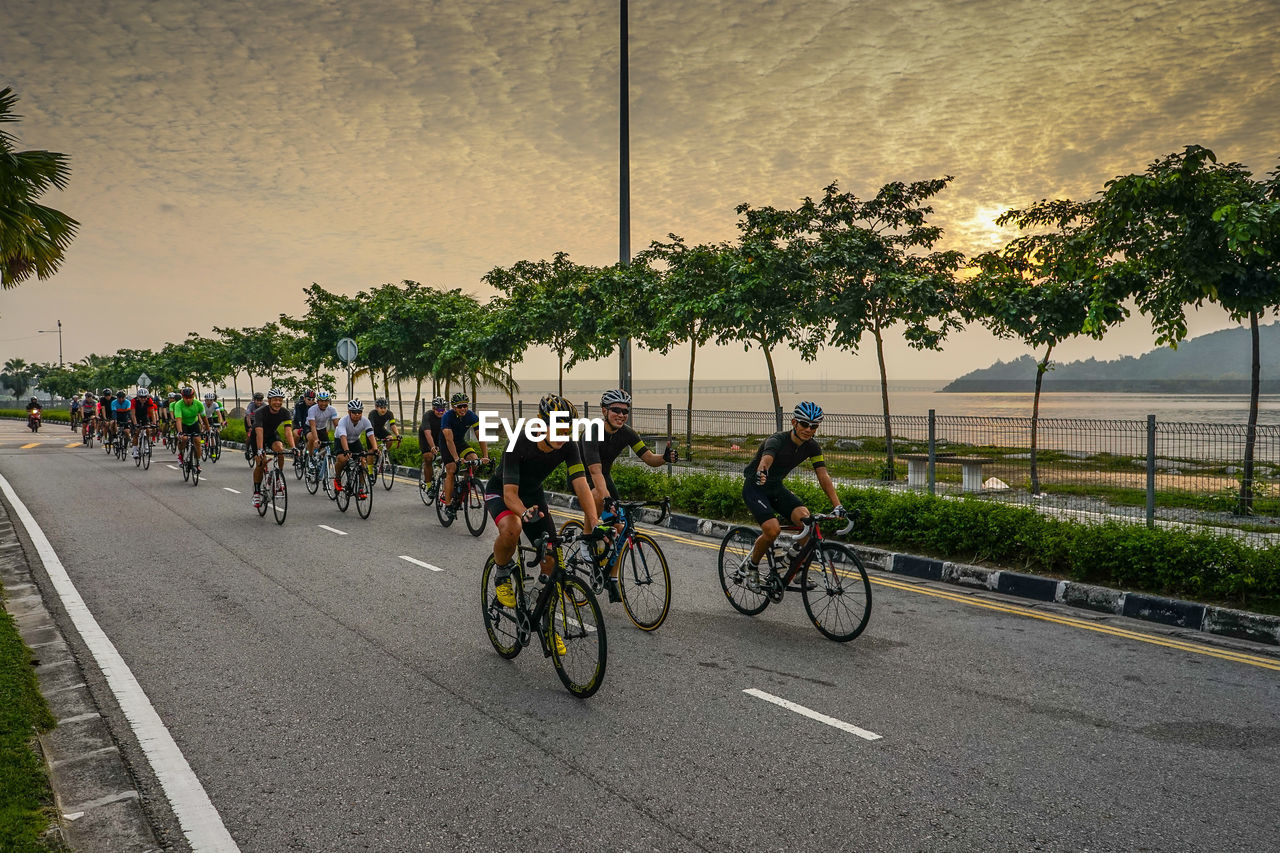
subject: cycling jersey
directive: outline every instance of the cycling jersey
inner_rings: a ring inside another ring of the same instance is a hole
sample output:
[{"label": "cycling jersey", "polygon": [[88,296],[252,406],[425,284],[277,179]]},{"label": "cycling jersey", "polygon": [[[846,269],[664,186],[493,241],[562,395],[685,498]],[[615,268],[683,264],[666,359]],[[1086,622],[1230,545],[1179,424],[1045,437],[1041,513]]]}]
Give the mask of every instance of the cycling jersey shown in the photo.
[{"label": "cycling jersey", "polygon": [[124,424],[129,422],[129,416],[132,406],[132,400],[127,398],[124,400],[114,400],[111,404],[111,410],[118,424]]},{"label": "cycling jersey", "polygon": [[138,424],[143,425],[150,423],[151,416],[156,410],[156,402],[150,397],[136,397],[131,400]]},{"label": "cycling jersey", "polygon": [[81,407],[81,402],[77,399],[73,400],[70,406],[70,411],[73,413],[79,412]]},{"label": "cycling jersey", "polygon": [[198,400],[194,400],[190,403],[180,399],[173,404],[172,410],[175,416],[184,427],[190,427],[198,423],[201,415],[205,413],[204,403]]},{"label": "cycling jersey", "polygon": [[467,414],[460,417],[454,409],[445,413],[441,421],[442,435],[444,430],[449,430],[453,432],[455,448],[461,453],[467,447],[466,434],[469,428],[479,423],[479,416],[473,411],[468,410]]},{"label": "cycling jersey", "polygon": [[384,440],[390,435],[390,431],[389,427],[397,423],[395,417],[389,409],[385,414],[379,414],[375,409],[367,418],[372,425],[376,437],[380,440]]},{"label": "cycling jersey", "polygon": [[262,428],[264,431],[264,444],[268,445],[278,439],[279,427],[291,421],[292,413],[282,405],[278,411],[273,412],[269,404],[256,410],[253,417],[253,429]]},{"label": "cycling jersey", "polygon": [[586,474],[577,445],[571,441],[549,452],[541,450],[538,443],[530,441],[524,434],[520,434],[512,445],[503,453],[501,471],[493,475],[486,487],[486,493],[502,495],[504,485],[513,484],[518,485],[522,501],[528,504],[529,500],[524,499],[525,494],[540,500],[543,481],[562,463],[566,464],[569,484]]},{"label": "cycling jersey", "polygon": [[221,403],[215,400],[210,403],[206,404],[206,416],[212,421],[221,421],[220,414],[224,412],[225,410]]},{"label": "cycling jersey", "polygon": [[807,459],[811,459],[815,469],[825,466],[821,447],[817,441],[811,438],[798,445],[791,438],[793,431],[787,430],[772,435],[763,442],[752,460],[744,469],[744,475],[749,483],[756,483],[759,462],[766,453],[774,456],[774,461],[769,469],[766,484],[781,483],[794,468]]},{"label": "cycling jersey", "polygon": [[368,417],[362,416],[356,423],[349,417],[341,418],[334,430],[334,439],[337,444],[339,438],[345,436],[348,440],[348,448],[355,449],[361,436],[373,432],[373,427]]},{"label": "cycling jersey", "polygon": [[300,397],[293,408],[292,421],[293,428],[301,430],[306,429],[306,420],[310,406],[305,399]]},{"label": "cycling jersey", "polygon": [[588,440],[584,437],[579,444],[583,462],[588,469],[588,477],[590,465],[601,464],[602,473],[611,494],[617,497],[610,475],[612,464],[625,448],[630,447],[638,456],[644,453],[647,448],[640,436],[627,423],[611,434],[606,429],[604,439]]},{"label": "cycling jersey", "polygon": [[339,420],[342,416],[332,404],[328,405],[322,410],[316,403],[308,409],[306,420],[308,424],[314,423],[317,433],[325,433],[332,424]]}]

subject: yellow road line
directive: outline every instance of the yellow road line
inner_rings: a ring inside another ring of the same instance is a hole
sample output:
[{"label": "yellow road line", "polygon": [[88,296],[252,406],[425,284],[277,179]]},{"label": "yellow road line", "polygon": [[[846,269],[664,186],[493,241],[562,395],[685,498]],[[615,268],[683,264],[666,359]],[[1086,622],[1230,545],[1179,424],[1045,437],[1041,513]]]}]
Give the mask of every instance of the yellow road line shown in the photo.
[{"label": "yellow road line", "polygon": [[[1104,625],[1060,615],[1036,612],[1022,607],[984,600],[970,594],[934,589],[892,578],[870,577],[871,583],[902,591],[924,595],[1013,615],[1025,617],[1193,653],[1272,670],[1280,671],[1280,661],[1250,654],[1214,648],[1186,641],[1155,636],[1127,629]],[[706,549],[719,551],[719,544],[695,540],[659,529],[645,528],[645,532],[662,536],[683,543]],[[572,517],[572,513],[553,510],[553,514]]]},{"label": "yellow road line", "polygon": [[83,446],[83,442],[74,442],[76,443],[71,443],[64,446],[66,448],[75,448]]},{"label": "yellow road line", "polygon": [[41,442],[33,442],[21,446],[21,449],[28,449],[36,447],[41,445]]}]

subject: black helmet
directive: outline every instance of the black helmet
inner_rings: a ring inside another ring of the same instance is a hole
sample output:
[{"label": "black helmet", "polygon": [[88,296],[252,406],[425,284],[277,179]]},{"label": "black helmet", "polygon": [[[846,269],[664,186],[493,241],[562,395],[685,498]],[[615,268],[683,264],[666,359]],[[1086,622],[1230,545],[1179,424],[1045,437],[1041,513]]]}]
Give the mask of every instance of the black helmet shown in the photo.
[{"label": "black helmet", "polygon": [[384,397],[380,397],[375,400],[375,407],[389,407],[389,401]]}]

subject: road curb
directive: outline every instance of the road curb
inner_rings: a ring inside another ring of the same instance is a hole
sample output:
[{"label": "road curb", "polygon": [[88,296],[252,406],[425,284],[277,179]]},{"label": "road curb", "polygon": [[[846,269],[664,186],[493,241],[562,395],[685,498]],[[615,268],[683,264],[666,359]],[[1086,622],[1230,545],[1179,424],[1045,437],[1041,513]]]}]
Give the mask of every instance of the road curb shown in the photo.
[{"label": "road curb", "polygon": [[[881,549],[848,542],[869,567],[894,574],[990,591],[1031,600],[1054,603],[1227,637],[1280,646],[1280,617],[1221,607],[1001,569],[983,567]],[[732,525],[722,521],[672,513],[661,525],[677,531],[715,537],[722,537]],[[549,504],[578,509],[577,497],[548,491]],[[656,522],[658,511],[645,508],[641,520],[651,524]]]}]

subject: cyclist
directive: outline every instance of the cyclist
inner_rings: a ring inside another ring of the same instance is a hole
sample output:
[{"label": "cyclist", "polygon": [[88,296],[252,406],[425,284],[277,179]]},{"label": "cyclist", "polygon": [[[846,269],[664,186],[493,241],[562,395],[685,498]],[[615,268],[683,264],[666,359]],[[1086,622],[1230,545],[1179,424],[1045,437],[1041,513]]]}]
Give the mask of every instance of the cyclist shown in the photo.
[{"label": "cyclist", "polygon": [[[451,519],[456,517],[457,509],[452,502],[458,460],[476,457],[476,451],[466,442],[466,436],[471,427],[479,424],[479,417],[471,411],[469,397],[464,393],[455,393],[451,399],[452,409],[444,415],[441,421],[442,433],[444,440],[442,458],[447,475],[445,479],[443,499],[447,513]],[[480,441],[481,462],[489,462],[487,443]]]},{"label": "cyclist", "polygon": [[386,446],[388,454],[392,443],[398,445],[402,438],[398,424],[394,416],[389,409],[389,402],[385,397],[380,397],[375,400],[375,411],[370,414],[368,418],[373,427],[375,437]]},{"label": "cyclist", "polygon": [[307,389],[303,395],[299,397],[293,408],[292,425],[295,441],[295,447],[303,441],[303,435],[307,428],[307,415],[310,408],[315,402],[316,395],[314,390]]},{"label": "cyclist", "polygon": [[[614,501],[620,500],[620,494],[610,475],[613,462],[629,446],[639,459],[652,467],[659,467],[664,463],[677,461],[678,455],[669,441],[662,455],[650,451],[635,430],[626,423],[630,413],[631,397],[623,388],[604,392],[601,398],[601,410],[605,427],[603,438],[588,440],[585,436],[580,442],[580,450],[598,513],[604,513]],[[619,565],[615,561],[608,589],[609,600],[616,603],[622,600],[616,581]],[[621,533],[621,523],[614,526]]]},{"label": "cyclist", "polygon": [[220,402],[218,402],[216,394],[212,392],[208,392],[204,394],[204,403],[206,411],[206,416],[209,420],[211,424],[215,424],[219,427],[225,426],[226,422],[226,414],[225,409]]},{"label": "cyclist", "polygon": [[[599,520],[586,479],[577,444],[572,441],[552,441],[550,436],[534,443],[522,432],[503,454],[501,470],[491,477],[485,488],[485,504],[499,531],[492,550],[496,573],[496,597],[504,607],[513,608],[516,602],[510,575],[516,568],[514,557],[521,531],[532,544],[540,535],[555,533],[542,483],[562,463],[566,465],[568,480],[583,509],[586,530],[595,530]],[[539,401],[538,416],[549,425],[552,412],[566,412],[573,420],[578,412],[572,403],[555,394],[548,394]],[[554,567],[554,555],[549,552],[542,565],[540,583],[544,583]]]},{"label": "cyclist", "polygon": [[824,415],[823,410],[815,403],[806,401],[798,404],[793,410],[792,429],[771,435],[760,446],[751,462],[744,469],[743,497],[751,514],[761,526],[762,532],[744,563],[749,588],[759,591],[764,580],[760,576],[760,561],[782,531],[778,515],[798,527],[811,513],[798,496],[785,487],[783,480],[794,468],[807,459],[811,461],[820,486],[833,505],[835,514],[843,516],[845,512],[825,464],[821,447],[814,437]]},{"label": "cyclist", "polygon": [[257,409],[266,405],[263,392],[255,392],[252,397],[252,401],[246,406],[242,419],[245,425],[246,437],[246,450],[251,454],[255,449],[255,442],[256,438],[253,427],[253,418]]},{"label": "cyclist", "polygon": [[78,392],[71,398],[70,405],[70,428],[73,433],[80,424],[81,407],[82,407],[80,394]]},{"label": "cyclist", "polygon": [[[349,453],[359,448],[362,435],[366,439],[370,450],[377,451],[378,444],[371,421],[363,415],[363,403],[358,399],[352,399],[347,406],[349,417],[340,419],[335,426],[332,452],[336,460],[334,488],[335,492],[341,492],[341,474],[347,462]],[[367,497],[362,494],[360,498]]]},{"label": "cyclist", "polygon": [[83,431],[82,435],[87,436],[95,429],[98,405],[96,395],[91,391],[85,393],[81,409],[83,417],[82,426]]},{"label": "cyclist", "polygon": [[422,489],[430,489],[433,481],[433,460],[439,452],[443,442],[441,420],[447,409],[447,401],[442,397],[436,396],[431,403],[431,410],[427,412],[418,431],[418,442],[421,453],[422,476]]},{"label": "cyclist", "polygon": [[113,418],[113,432],[118,436],[117,441],[125,441],[124,436],[129,433],[133,421],[132,402],[125,390],[118,390],[111,404],[111,411]]},{"label": "cyclist", "polygon": [[330,402],[330,393],[326,391],[318,391],[316,403],[309,408],[306,417],[306,422],[308,433],[308,451],[316,450],[320,445],[330,443],[329,427],[337,422],[341,416]]},{"label": "cyclist", "polygon": [[[278,454],[283,453],[284,448],[279,435],[279,428],[291,421],[292,413],[283,406],[285,395],[283,391],[273,388],[267,392],[268,405],[256,409],[254,416],[254,429],[258,446],[264,449],[258,452],[253,474],[253,507],[258,508],[262,505],[261,484],[271,450]],[[290,451],[296,447],[292,429],[286,429],[285,433]]]},{"label": "cyclist", "polygon": [[178,458],[180,465],[183,460],[183,453],[190,439],[194,440],[192,452],[196,470],[201,471],[200,463],[202,450],[201,433],[208,430],[208,423],[203,403],[196,399],[194,388],[185,385],[181,391],[181,398],[175,402],[172,408],[179,434]]},{"label": "cyclist", "polygon": [[135,397],[131,400],[130,421],[133,434],[132,442],[133,446],[132,457],[138,459],[141,431],[155,425],[157,417],[157,406],[146,387],[140,387]]},{"label": "cyclist", "polygon": [[115,428],[115,420],[111,408],[114,401],[114,392],[108,387],[104,387],[101,391],[98,399],[99,407],[98,413],[104,432],[103,442],[108,442],[114,438]]}]

